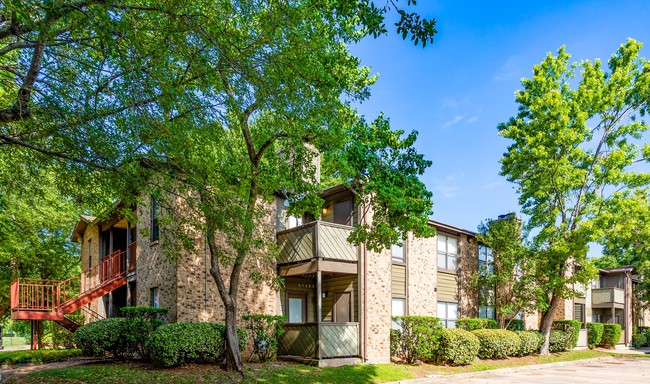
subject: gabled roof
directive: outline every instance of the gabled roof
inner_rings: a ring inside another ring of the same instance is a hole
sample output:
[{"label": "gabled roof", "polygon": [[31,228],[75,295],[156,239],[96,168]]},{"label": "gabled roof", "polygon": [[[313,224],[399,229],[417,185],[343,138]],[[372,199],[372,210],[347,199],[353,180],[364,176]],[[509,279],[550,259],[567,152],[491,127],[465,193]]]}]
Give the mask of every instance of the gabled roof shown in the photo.
[{"label": "gabled roof", "polygon": [[430,219],[428,222],[430,226],[431,225],[444,232],[450,233],[458,235],[460,234],[464,234],[468,236],[476,237],[478,233],[464,229]]}]

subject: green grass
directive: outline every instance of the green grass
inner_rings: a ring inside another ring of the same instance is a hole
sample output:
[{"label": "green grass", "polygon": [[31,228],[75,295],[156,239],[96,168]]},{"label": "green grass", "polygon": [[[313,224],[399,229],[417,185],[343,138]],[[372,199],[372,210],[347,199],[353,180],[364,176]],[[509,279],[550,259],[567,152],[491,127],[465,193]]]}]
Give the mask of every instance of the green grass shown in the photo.
[{"label": "green grass", "polygon": [[[622,355],[604,351],[587,350],[558,353],[548,356],[530,356],[497,360],[479,360],[471,365],[458,367],[427,364],[415,366],[391,364],[350,366],[337,368],[318,368],[292,363],[246,364],[246,377],[243,381],[238,374],[224,371],[213,365],[193,365],[181,368],[169,369],[156,368],[149,365],[136,363],[95,363],[47,370],[20,377],[8,378],[8,383],[50,383],[57,384],[86,382],[99,384],[124,383],[142,383],[155,382],[160,384],[207,383],[275,383],[304,384],[311,383],[320,384],[333,383],[356,384],[373,382],[377,383],[436,375],[489,370],[493,369],[585,359],[590,358]],[[636,355],[624,355],[627,357]]]},{"label": "green grass", "polygon": [[67,350],[34,350],[0,352],[0,365],[7,365],[31,363],[42,363],[64,361],[71,357],[81,356],[81,350],[75,349],[71,349]]},{"label": "green grass", "polygon": [[28,341],[22,336],[17,336],[13,337],[3,336],[3,345],[6,349],[6,347],[19,346],[27,345]]}]

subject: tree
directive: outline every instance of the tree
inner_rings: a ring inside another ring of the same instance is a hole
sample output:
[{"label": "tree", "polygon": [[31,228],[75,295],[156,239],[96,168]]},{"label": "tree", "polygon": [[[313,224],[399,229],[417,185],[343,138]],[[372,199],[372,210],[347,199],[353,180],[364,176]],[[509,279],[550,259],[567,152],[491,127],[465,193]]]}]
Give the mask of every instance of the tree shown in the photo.
[{"label": "tree", "polygon": [[349,102],[365,100],[375,79],[347,50],[347,45],[371,35],[376,37],[387,32],[384,19],[388,12],[398,9],[397,32],[424,46],[434,38],[435,22],[397,8],[397,0],[378,7],[371,1],[196,1],[174,0],[166,2],[142,1],[111,3],[92,1],[43,3],[39,1],[11,3],[0,12],[0,72],[4,80],[0,103],[0,148],[14,147],[40,154],[37,166],[50,166],[73,187],[67,191],[85,204],[99,203],[108,196],[121,197],[126,204],[136,202],[133,196],[153,195],[164,202],[166,196],[183,199],[183,215],[168,204],[172,231],[186,248],[191,248],[190,237],[197,231],[208,239],[212,274],[226,309],[228,367],[243,370],[235,330],[237,291],[243,263],[248,257],[272,258],[273,251],[260,223],[267,214],[264,202],[275,192],[289,192],[293,211],[315,211],[320,203],[316,195],[323,187],[310,173],[316,149],[327,161],[330,176],[353,184],[360,198],[373,206],[377,219],[371,225],[357,228],[353,239],[378,247],[410,230],[418,234],[429,234],[425,218],[431,211],[431,196],[417,178],[429,164],[411,148],[416,134],[400,138],[401,132],[391,132],[387,120],[381,117],[370,125],[360,118]]},{"label": "tree", "polygon": [[483,297],[492,296],[499,328],[505,329],[516,316],[521,313],[529,313],[537,310],[537,298],[539,294],[539,288],[535,282],[535,265],[532,251],[523,244],[522,233],[522,223],[513,213],[505,217],[487,221],[479,226],[478,241],[491,249],[493,257],[493,265],[488,259],[485,265],[481,266],[474,279],[480,290],[494,292],[487,292]]},{"label": "tree", "polygon": [[[642,44],[629,39],[609,60],[607,72],[602,69],[600,60],[569,64],[569,56],[563,47],[554,55],[550,54],[536,67],[532,78],[522,80],[523,89],[515,93],[519,109],[517,116],[498,126],[499,134],[512,141],[501,161],[502,165],[501,174],[517,185],[522,212],[530,217],[527,228],[537,230],[532,242],[537,258],[537,282],[546,294],[539,303],[543,314],[541,327],[547,338],[541,353],[548,354],[548,338],[554,317],[563,300],[576,296],[571,284],[586,284],[596,273],[586,257],[589,242],[602,240],[607,234],[598,218],[607,212],[621,221],[626,219],[612,210],[612,202],[625,206],[633,204],[629,195],[648,186],[650,179],[648,173],[634,169],[640,162],[647,161],[650,145],[639,146],[648,127],[643,119],[650,99],[650,64],[637,56]],[[577,70],[581,71],[579,79],[575,80]]]}]

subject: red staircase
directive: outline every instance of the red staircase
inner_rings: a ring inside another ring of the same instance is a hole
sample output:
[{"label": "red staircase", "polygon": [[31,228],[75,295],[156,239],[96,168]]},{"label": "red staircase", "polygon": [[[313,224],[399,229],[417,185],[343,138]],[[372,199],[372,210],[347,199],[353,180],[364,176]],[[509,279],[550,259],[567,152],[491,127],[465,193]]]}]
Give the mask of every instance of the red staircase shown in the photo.
[{"label": "red staircase", "polygon": [[15,320],[53,320],[73,332],[81,325],[65,316],[79,310],[91,321],[99,319],[100,315],[88,309],[86,305],[121,286],[125,285],[127,268],[126,252],[117,250],[100,263],[76,276],[63,281],[26,278],[20,278],[11,283],[11,318]]}]

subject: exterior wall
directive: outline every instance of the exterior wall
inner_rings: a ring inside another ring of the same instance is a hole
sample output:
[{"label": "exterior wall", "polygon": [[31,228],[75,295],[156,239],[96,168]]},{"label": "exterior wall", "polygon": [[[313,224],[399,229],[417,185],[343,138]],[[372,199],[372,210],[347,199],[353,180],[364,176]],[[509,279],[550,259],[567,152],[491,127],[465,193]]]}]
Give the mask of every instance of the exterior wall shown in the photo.
[{"label": "exterior wall", "polygon": [[407,309],[409,315],[422,316],[436,316],[437,284],[437,267],[436,244],[436,237],[426,238],[415,238],[410,234],[407,243],[407,253],[406,257],[407,265],[408,282],[407,291]]},{"label": "exterior wall", "polygon": [[160,232],[160,240],[152,242],[149,235],[151,218],[149,205],[140,204],[137,208],[138,221],[136,227],[138,235],[136,242],[136,260],[137,264],[136,273],[137,278],[136,299],[137,306],[151,306],[151,288],[158,288],[159,302],[160,307],[168,308],[167,321],[172,322],[177,322],[177,283],[176,278],[177,262],[169,259],[163,246],[164,240],[164,228]]},{"label": "exterior wall", "polygon": [[359,317],[358,310],[358,292],[357,275],[339,275],[341,276],[327,277],[323,276],[322,287],[322,292],[327,292],[327,297],[322,298],[322,321],[326,322],[330,322],[334,321],[333,316],[336,293],[351,292],[351,305],[352,309],[351,314],[352,321],[358,321]]},{"label": "exterior wall", "polygon": [[[100,243],[99,234],[99,229],[97,225],[88,225],[81,238],[82,245],[81,270],[86,271],[99,263],[99,247]],[[103,317],[106,317],[106,309],[103,301],[101,298],[88,304],[89,309],[97,313]],[[99,279],[99,270],[97,267],[95,273],[90,274],[81,281],[82,286],[81,290],[85,291],[87,286],[96,285]],[[88,243],[90,239],[90,248],[89,250]],[[89,262],[89,252],[90,254],[90,265]]]},{"label": "exterior wall", "polygon": [[466,234],[461,234],[459,238],[459,250],[458,277],[459,307],[459,318],[473,318],[478,317],[478,290],[473,283],[472,276],[478,272],[478,244],[475,238],[468,238]]},{"label": "exterior wall", "polygon": [[389,338],[391,326],[391,275],[390,271],[392,266],[391,254],[390,249],[378,253],[367,251],[366,257],[366,263],[367,267],[365,280],[366,284],[363,294],[365,295],[366,328],[366,347],[365,354],[368,363],[387,363],[390,359],[390,342]]},{"label": "exterior wall", "polygon": [[284,283],[284,288],[281,289],[279,293],[279,298],[280,314],[287,316],[287,292],[295,292],[305,294],[307,297],[307,322],[316,322],[316,309],[315,286],[316,284],[314,279],[301,278],[297,277],[286,277]]}]

